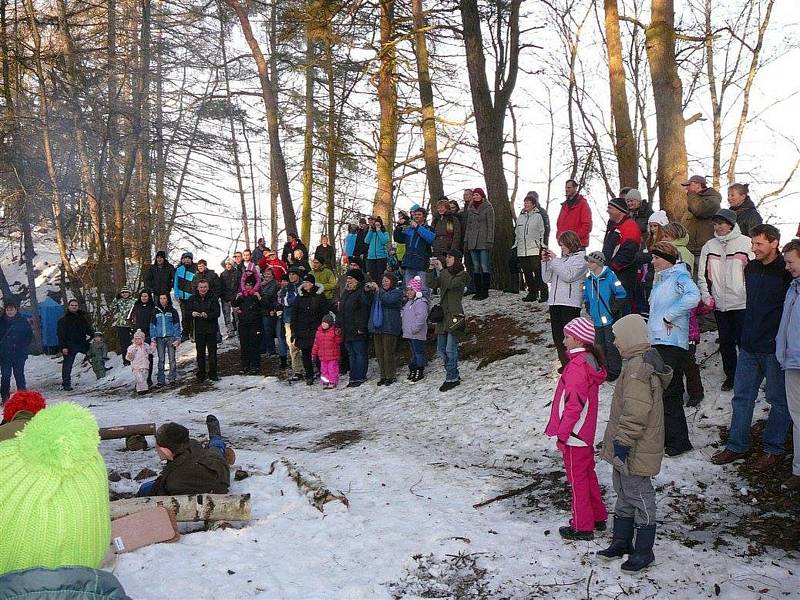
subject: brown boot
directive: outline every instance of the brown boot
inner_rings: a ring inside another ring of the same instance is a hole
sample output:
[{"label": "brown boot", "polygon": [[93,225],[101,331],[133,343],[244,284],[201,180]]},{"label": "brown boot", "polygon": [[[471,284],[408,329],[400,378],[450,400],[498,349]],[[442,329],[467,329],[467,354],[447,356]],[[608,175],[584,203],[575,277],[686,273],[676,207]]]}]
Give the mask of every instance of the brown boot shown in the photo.
[{"label": "brown boot", "polygon": [[751,464],[751,469],[758,471],[767,471],[782,460],[783,456],[781,455],[776,455],[764,452],[760,455],[758,459]]},{"label": "brown boot", "polygon": [[792,492],[800,491],[800,475],[792,475],[781,484],[781,489]]},{"label": "brown boot", "polygon": [[723,465],[728,464],[746,457],[746,453],[738,453],[730,450],[726,448],[722,451],[715,454],[711,457],[711,462],[718,465]]}]

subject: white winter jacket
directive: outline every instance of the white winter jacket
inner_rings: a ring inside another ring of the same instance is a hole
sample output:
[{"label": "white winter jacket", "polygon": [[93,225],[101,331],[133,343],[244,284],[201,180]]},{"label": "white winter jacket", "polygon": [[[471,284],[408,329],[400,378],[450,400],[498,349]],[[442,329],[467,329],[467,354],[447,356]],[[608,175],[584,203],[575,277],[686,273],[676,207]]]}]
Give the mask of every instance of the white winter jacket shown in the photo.
[{"label": "white winter jacket", "polygon": [[585,258],[585,251],[581,250],[575,253],[542,262],[542,276],[544,281],[549,283],[549,293],[548,304],[564,306],[581,307],[583,300],[583,287],[587,266]]},{"label": "white winter jacket", "polygon": [[731,232],[724,236],[715,236],[705,243],[701,250],[698,283],[703,301],[707,303],[712,296],[718,311],[742,310],[746,308],[746,296],[744,270],[748,262],[754,258],[751,246],[751,239],[741,233],[739,226],[735,224]]},{"label": "white winter jacket", "polygon": [[537,256],[540,254],[540,249],[543,244],[548,228],[547,217],[539,208],[535,208],[529,212],[524,210],[520,213],[516,221],[515,242],[518,257]]}]

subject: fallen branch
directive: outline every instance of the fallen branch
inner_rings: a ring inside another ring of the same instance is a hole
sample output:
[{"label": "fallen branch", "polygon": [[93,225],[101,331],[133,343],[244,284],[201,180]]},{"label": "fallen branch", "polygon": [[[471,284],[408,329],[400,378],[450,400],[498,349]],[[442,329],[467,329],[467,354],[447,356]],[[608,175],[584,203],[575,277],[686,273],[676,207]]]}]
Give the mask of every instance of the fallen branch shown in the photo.
[{"label": "fallen branch", "polygon": [[324,505],[335,500],[341,502],[344,506],[349,508],[349,501],[345,495],[341,491],[337,494],[326,487],[319,477],[312,473],[303,474],[297,466],[293,462],[285,458],[272,462],[268,475],[274,474],[276,464],[280,463],[286,470],[288,475],[297,485],[299,489],[307,498],[311,504],[321,512],[324,512]]},{"label": "fallen branch", "polygon": [[477,509],[497,501],[504,500],[524,493],[532,489],[536,486],[538,482],[534,482],[525,486],[521,488],[504,493],[497,496],[481,502],[474,504],[473,508]]},{"label": "fallen branch", "polygon": [[115,500],[110,503],[112,520],[161,505],[173,511],[178,522],[242,521],[248,521],[251,517],[251,505],[250,494],[238,495],[210,494],[199,494],[195,495],[165,496],[156,496]]},{"label": "fallen branch", "polygon": [[153,436],[156,434],[156,425],[153,423],[148,423],[144,424],[137,424],[108,427],[103,427],[99,428],[100,439],[105,440],[126,438],[133,435],[140,435],[144,436],[148,435]]}]

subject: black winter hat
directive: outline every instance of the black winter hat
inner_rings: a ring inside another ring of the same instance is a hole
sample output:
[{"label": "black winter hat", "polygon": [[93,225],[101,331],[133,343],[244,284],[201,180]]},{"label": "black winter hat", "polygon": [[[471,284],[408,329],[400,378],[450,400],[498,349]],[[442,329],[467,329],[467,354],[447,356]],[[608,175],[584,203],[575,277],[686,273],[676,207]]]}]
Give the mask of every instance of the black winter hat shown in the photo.
[{"label": "black winter hat", "polygon": [[351,269],[346,272],[346,277],[352,277],[358,281],[363,283],[364,279],[364,272],[359,269]]},{"label": "black winter hat", "polygon": [[625,198],[614,198],[608,201],[608,205],[613,207],[626,214],[629,212]]},{"label": "black winter hat", "polygon": [[184,258],[188,258],[187,257],[193,260],[193,254],[194,253],[186,251],[188,252],[184,252],[181,256],[181,262]]},{"label": "black winter hat", "polygon": [[168,422],[160,426],[157,431],[155,436],[157,445],[175,452],[189,443],[189,432],[187,428],[175,422]]},{"label": "black winter hat", "polygon": [[162,250],[161,250],[156,253],[155,258],[162,258],[166,260],[166,252]]},{"label": "black winter hat", "polygon": [[303,282],[310,282],[312,285],[316,285],[316,280],[314,276],[314,275],[309,273],[303,278]]},{"label": "black winter hat", "polygon": [[457,259],[459,259],[463,258],[463,255],[459,250],[455,249],[451,249],[446,252],[446,255],[452,256]]}]

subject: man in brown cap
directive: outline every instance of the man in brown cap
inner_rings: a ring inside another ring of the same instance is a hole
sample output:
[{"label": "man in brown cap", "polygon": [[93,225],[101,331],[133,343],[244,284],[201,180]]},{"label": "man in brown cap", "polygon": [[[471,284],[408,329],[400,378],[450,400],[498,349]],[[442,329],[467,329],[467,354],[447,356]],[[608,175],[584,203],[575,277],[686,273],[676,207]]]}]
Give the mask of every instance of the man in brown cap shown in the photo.
[{"label": "man in brown cap", "polygon": [[687,190],[687,209],[682,222],[689,235],[689,241],[687,246],[694,256],[694,263],[692,271],[695,282],[697,279],[699,258],[703,245],[714,236],[712,219],[721,206],[721,196],[718,191],[708,186],[706,178],[700,175],[694,175],[682,184]]}]

